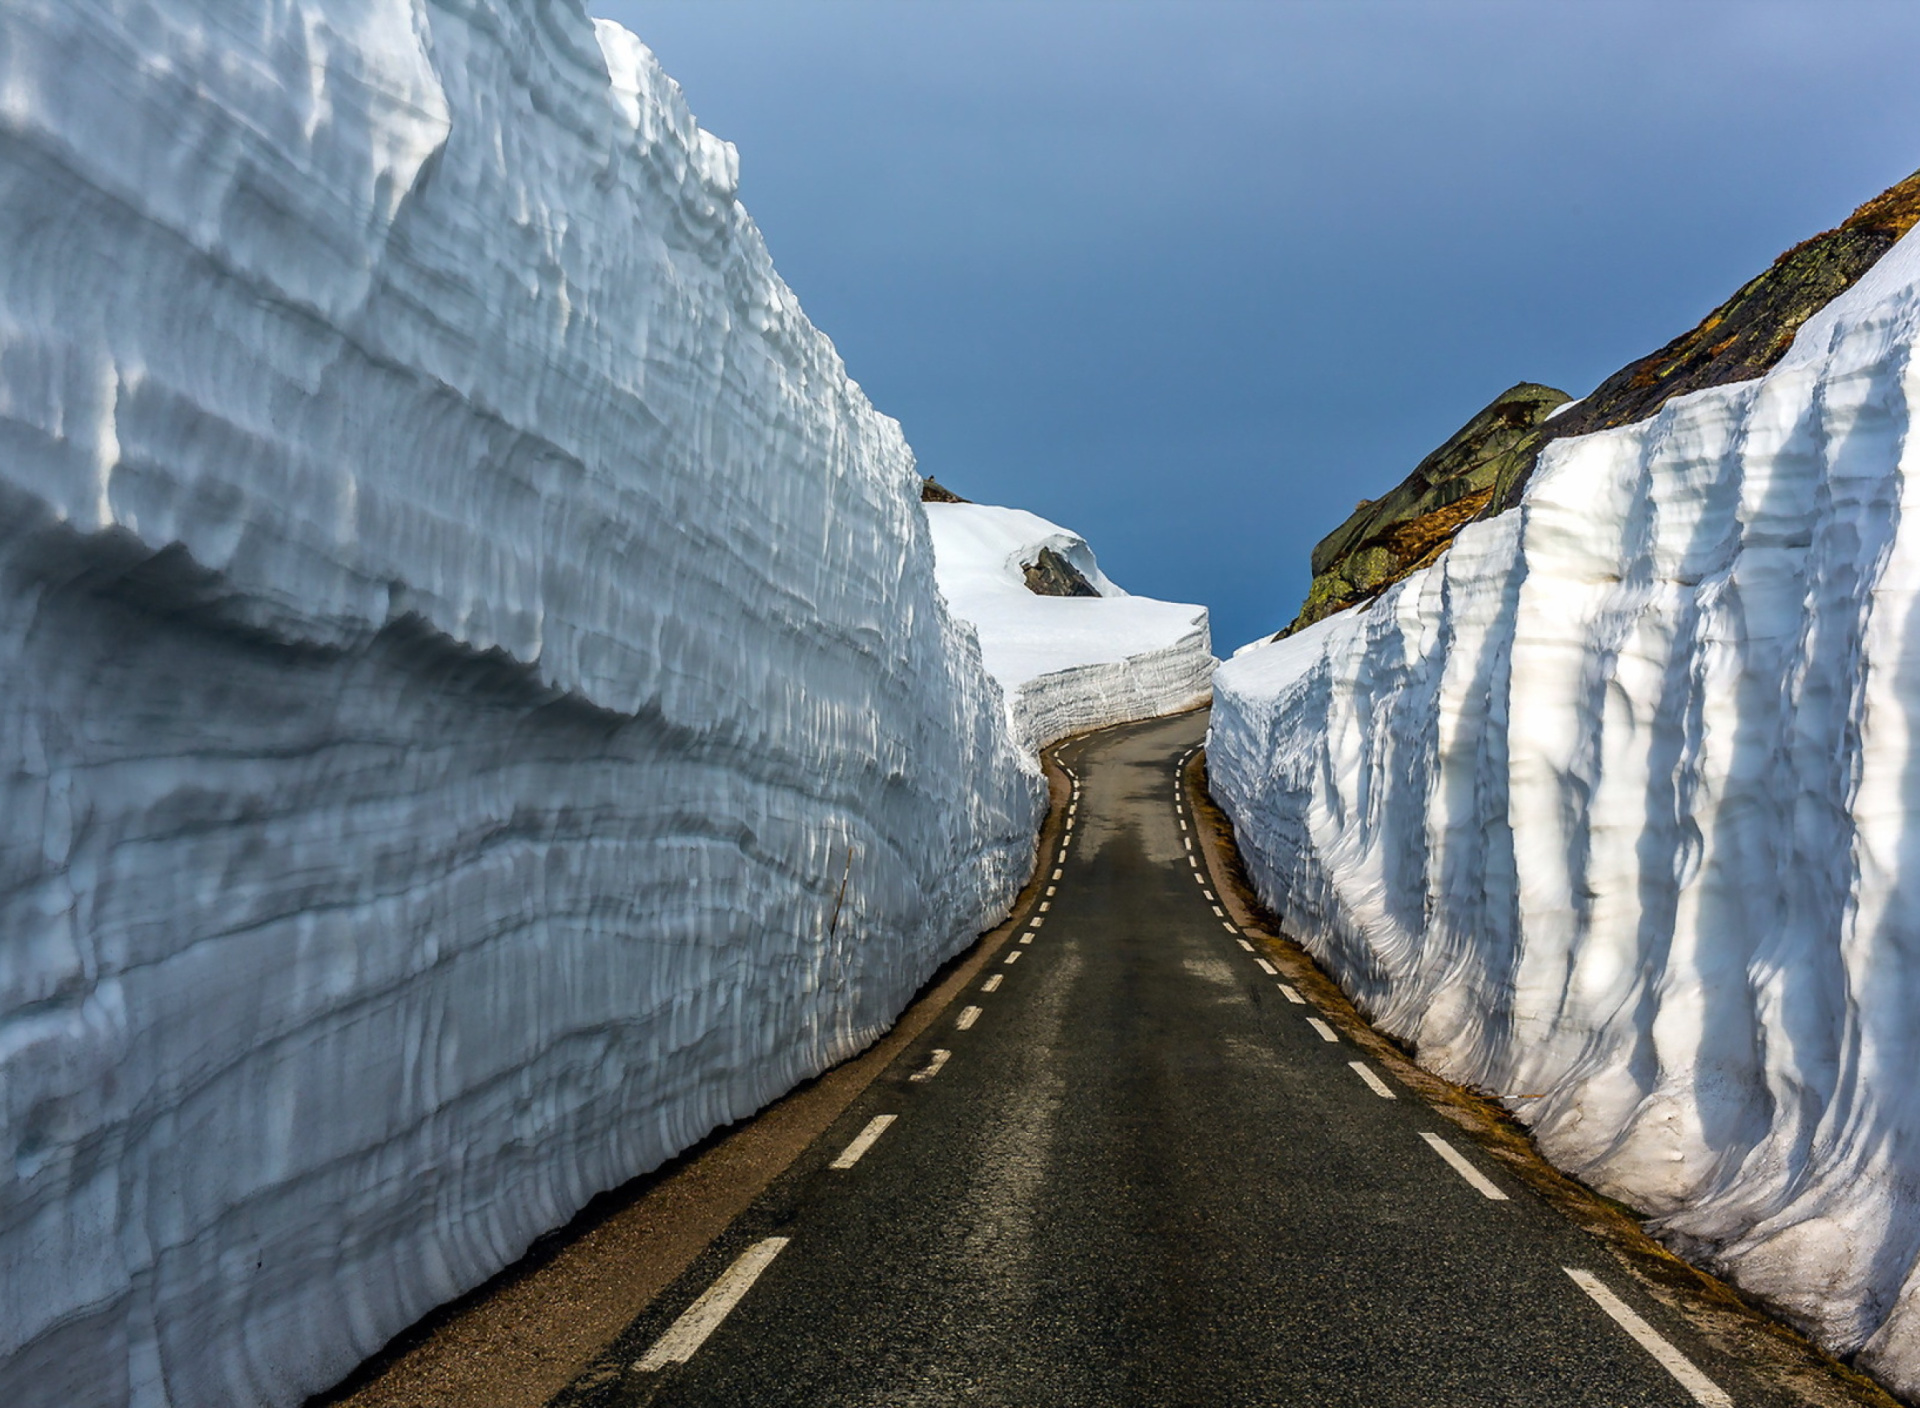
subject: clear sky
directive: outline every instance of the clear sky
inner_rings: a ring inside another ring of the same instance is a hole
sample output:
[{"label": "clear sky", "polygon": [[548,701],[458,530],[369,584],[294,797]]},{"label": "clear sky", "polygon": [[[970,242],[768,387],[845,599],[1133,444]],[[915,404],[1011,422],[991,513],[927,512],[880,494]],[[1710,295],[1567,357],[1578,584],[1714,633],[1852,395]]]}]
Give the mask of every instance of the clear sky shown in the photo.
[{"label": "clear sky", "polygon": [[1607,373],[1685,329],[1776,255],[1920,166],[1920,4],[1593,0],[1589,3],[1150,0],[589,0],[654,47],[703,125],[740,148],[743,200],[765,232],[775,263],[879,408],[900,419],[924,469],[969,498],[1027,507],[1087,535],[1107,572],[1129,590],[1211,606],[1217,654],[1285,624],[1304,593],[1310,548],[1362,499],[1382,493],[1496,393],[1524,379],[1582,394]]}]

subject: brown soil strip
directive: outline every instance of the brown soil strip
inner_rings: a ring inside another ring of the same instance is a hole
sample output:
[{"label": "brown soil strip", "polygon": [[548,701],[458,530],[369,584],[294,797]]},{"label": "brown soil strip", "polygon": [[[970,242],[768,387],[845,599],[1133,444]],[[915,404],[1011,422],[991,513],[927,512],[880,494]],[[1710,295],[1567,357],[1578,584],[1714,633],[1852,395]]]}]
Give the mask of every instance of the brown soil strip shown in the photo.
[{"label": "brown soil strip", "polygon": [[1375,1030],[1302,946],[1287,936],[1256,895],[1241,861],[1230,820],[1209,796],[1204,750],[1190,759],[1183,778],[1208,872],[1224,907],[1296,989],[1318,1008],[1327,1021],[1401,1083],[1472,1138],[1491,1159],[1604,1245],[1646,1292],[1684,1318],[1702,1338],[1773,1385],[1818,1408],[1898,1408],[1898,1401],[1873,1381],[1837,1361],[1724,1282],[1676,1256],[1646,1233],[1631,1209],[1605,1197],[1554,1168],[1538,1153],[1526,1129],[1491,1098],[1427,1072],[1397,1043]]}]

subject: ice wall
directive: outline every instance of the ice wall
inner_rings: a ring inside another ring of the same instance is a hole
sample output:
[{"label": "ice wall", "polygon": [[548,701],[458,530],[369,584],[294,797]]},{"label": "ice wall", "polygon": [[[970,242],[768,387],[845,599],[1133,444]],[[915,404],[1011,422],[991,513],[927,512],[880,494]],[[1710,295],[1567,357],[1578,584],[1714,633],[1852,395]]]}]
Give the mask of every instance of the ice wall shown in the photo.
[{"label": "ice wall", "polygon": [[1508,1098],[1552,1160],[1653,1215],[1657,1228],[1912,1395],[1920,1386],[1920,768],[1919,522],[1906,524],[1920,317],[1920,244],[1910,238],[1804,328],[1788,357],[1763,379],[1675,399],[1652,421],[1553,445],[1520,510],[1464,531],[1444,559],[1360,610],[1230,661],[1218,672],[1209,767],[1264,897],[1385,1028],[1415,1043],[1424,1063]]},{"label": "ice wall", "polygon": [[[986,666],[1004,690],[1010,728],[1030,755],[1058,739],[1080,731],[1174,712],[1206,703],[1214,668],[1207,608],[1129,595],[1104,575],[1085,539],[1028,511],[968,503],[926,503],[940,587],[954,614],[975,627]],[[1038,596],[1026,586],[1022,567],[1035,561],[1043,547],[1062,555],[1101,594],[1097,597]]]},{"label": "ice wall", "polygon": [[1029,868],[1042,793],[1008,738],[997,688],[939,597],[910,454],[779,280],[735,193],[735,152],[694,125],[678,90],[636,39],[561,0],[0,0],[0,976],[0,1403],[27,1405],[285,1405],[329,1384],[419,1315],[485,1278],[587,1201],[872,1040],[937,964],[998,917]]}]

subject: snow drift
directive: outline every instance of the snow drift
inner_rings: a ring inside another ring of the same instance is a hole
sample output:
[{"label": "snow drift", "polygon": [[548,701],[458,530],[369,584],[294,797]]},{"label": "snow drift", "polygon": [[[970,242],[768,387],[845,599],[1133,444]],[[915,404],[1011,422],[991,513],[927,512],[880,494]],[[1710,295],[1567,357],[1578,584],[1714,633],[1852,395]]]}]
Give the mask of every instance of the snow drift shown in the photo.
[{"label": "snow drift", "polygon": [[262,7],[239,0],[3,0],[0,13],[0,649],[0,1131],[0,1399],[11,1405],[284,1405],[327,1385],[424,1311],[482,1280],[587,1201],[869,1042],[939,963],[999,917],[1029,868],[1042,795],[1006,733],[998,690],[939,597],[909,449],[797,307],[736,198],[734,150],[696,127],[677,89],[633,37],[560,0],[378,0]]},{"label": "snow drift", "polygon": [[1674,399],[1651,421],[1551,445],[1519,510],[1465,529],[1443,560],[1392,588],[1375,603],[1229,661],[1217,674],[1210,771],[1264,897],[1379,1022],[1443,1074],[1507,1095],[1553,1161],[1654,1215],[1656,1227],[1909,1394],[1920,1389],[1920,1086],[1913,1080],[1920,1028],[1920,517],[1906,521],[1920,323],[1920,244],[1910,237],[1804,326],[1788,356],[1763,378]]},{"label": "snow drift", "polygon": [[[1167,714],[1206,703],[1213,667],[1208,613],[1204,607],[1131,596],[1106,578],[1084,539],[1028,511],[976,504],[931,502],[924,505],[932,534],[939,585],[953,613],[976,628],[985,665],[1004,691],[1010,728],[1029,754],[1073,732]],[[1097,597],[1041,596],[1028,589],[1022,572],[1045,547],[1061,555],[1100,593]]]}]

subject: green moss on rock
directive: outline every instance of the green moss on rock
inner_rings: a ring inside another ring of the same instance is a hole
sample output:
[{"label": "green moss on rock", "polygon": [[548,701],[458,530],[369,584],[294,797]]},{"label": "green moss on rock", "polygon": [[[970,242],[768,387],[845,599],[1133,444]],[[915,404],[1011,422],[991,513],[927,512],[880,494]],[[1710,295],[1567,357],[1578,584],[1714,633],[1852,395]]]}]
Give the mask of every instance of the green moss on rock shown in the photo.
[{"label": "green moss on rock", "polygon": [[1552,440],[1648,420],[1673,396],[1760,377],[1785,355],[1804,322],[1858,280],[1920,219],[1920,171],[1858,208],[1839,226],[1790,248],[1688,332],[1612,374],[1581,402],[1555,420],[1530,459],[1514,468],[1498,487],[1489,516],[1517,504],[1542,447]]},{"label": "green moss on rock", "polygon": [[1437,559],[1463,525],[1517,505],[1543,448],[1552,441],[1650,419],[1673,396],[1759,377],[1780,360],[1807,319],[1859,279],[1894,243],[1920,221],[1920,171],[1858,208],[1842,225],[1789,249],[1691,330],[1608,377],[1592,393],[1550,420],[1545,417],[1569,398],[1552,388],[1526,383],[1504,392],[1382,499],[1362,501],[1345,523],[1321,541],[1312,554],[1313,581],[1300,613],[1279,635],[1284,636],[1342,609],[1368,601],[1400,579]]},{"label": "green moss on rock", "polygon": [[1543,385],[1523,383],[1504,392],[1417,466],[1408,478],[1380,500],[1363,500],[1346,521],[1318,544],[1312,555],[1313,580],[1306,603],[1284,635],[1369,598],[1436,557],[1459,528],[1486,507],[1502,474],[1511,474],[1516,461],[1530,458],[1548,413],[1570,400],[1566,393]]}]

